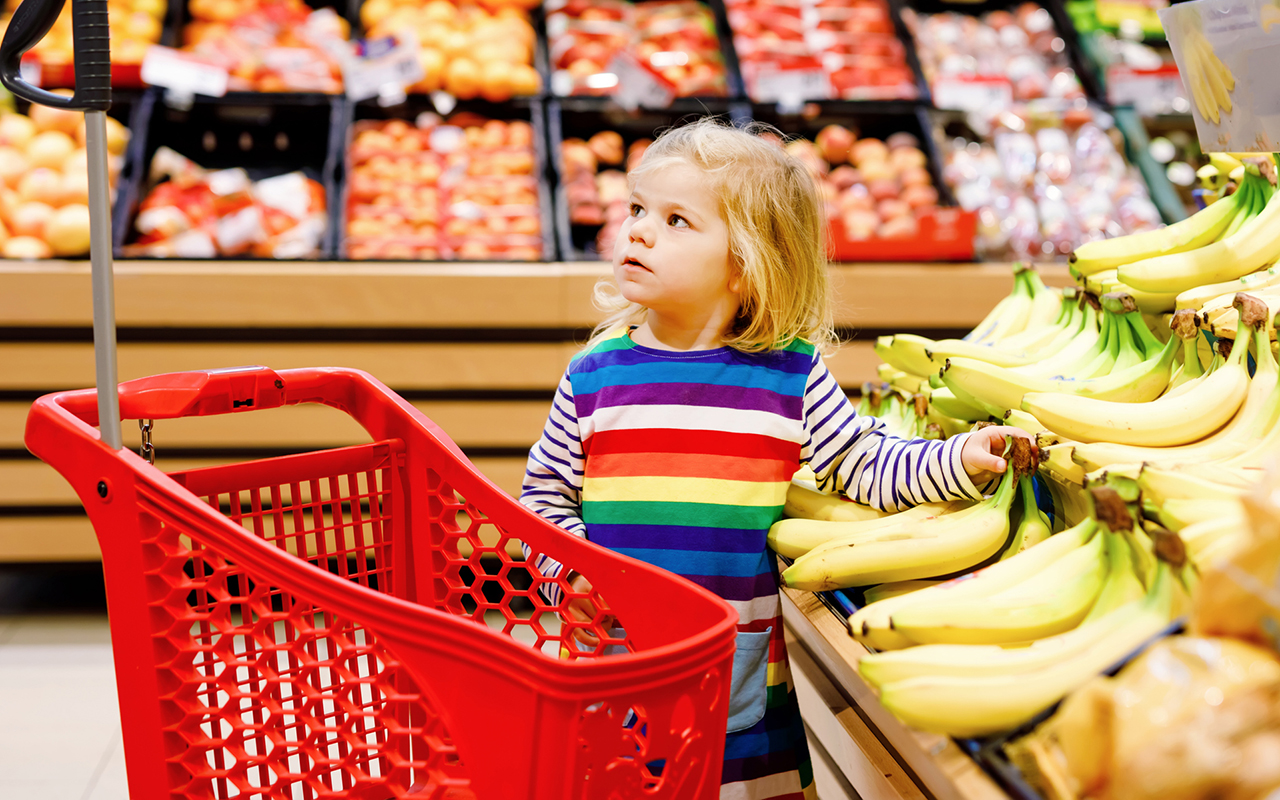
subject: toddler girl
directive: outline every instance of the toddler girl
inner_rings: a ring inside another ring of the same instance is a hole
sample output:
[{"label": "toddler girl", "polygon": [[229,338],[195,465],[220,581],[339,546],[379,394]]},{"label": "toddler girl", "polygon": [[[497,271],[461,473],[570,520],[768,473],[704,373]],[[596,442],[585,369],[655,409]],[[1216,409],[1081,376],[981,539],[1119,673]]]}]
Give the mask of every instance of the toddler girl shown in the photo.
[{"label": "toddler girl", "polygon": [[[665,132],[632,171],[629,213],[612,253],[616,291],[602,284],[596,295],[613,312],[564,373],[541,440],[531,449],[521,502],[572,533],[684,576],[726,599],[739,614],[721,798],[813,798],[812,769],[787,665],[775,559],[766,547],[766,532],[781,516],[788,484],[800,465],[810,465],[820,485],[882,509],[902,509],[921,502],[983,497],[975,485],[1003,471],[1004,436],[1027,434],[999,426],[937,442],[889,437],[878,418],[858,416],[820,356],[833,342],[822,205],[807,168],[766,137],[706,120]],[[591,620],[595,608],[582,599],[567,609],[578,620]],[[543,557],[534,566],[547,576],[559,575],[563,566]],[[584,576],[568,575],[575,592],[591,590]],[[575,630],[578,641],[594,647],[598,638]]]}]

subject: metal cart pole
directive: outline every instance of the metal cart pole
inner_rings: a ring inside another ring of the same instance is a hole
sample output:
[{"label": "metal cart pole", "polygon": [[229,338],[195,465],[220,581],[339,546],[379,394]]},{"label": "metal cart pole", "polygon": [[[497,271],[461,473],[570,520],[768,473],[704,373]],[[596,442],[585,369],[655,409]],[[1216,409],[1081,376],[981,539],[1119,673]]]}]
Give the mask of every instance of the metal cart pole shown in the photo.
[{"label": "metal cart pole", "polygon": [[88,166],[94,334],[98,413],[102,441],[115,450],[122,447],[117,380],[111,225],[105,115],[111,104],[111,75],[107,0],[73,0],[72,13],[75,75],[75,93],[70,97],[45,91],[25,82],[20,73],[21,56],[46,35],[63,9],[64,0],[26,0],[18,6],[0,44],[0,82],[16,96],[45,106],[85,112]]}]

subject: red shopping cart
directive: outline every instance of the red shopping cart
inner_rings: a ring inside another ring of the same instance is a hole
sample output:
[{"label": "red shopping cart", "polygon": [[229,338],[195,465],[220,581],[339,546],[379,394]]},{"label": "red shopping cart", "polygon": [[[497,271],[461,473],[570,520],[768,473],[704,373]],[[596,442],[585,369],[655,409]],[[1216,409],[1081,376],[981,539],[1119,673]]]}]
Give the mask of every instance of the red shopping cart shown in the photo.
[{"label": "red shopping cart", "polygon": [[[117,385],[103,117],[110,103],[106,0],[73,0],[77,94],[69,99],[34,89],[17,75],[20,55],[46,33],[62,7],[60,0],[24,0],[0,43],[0,80],[20,97],[86,111],[90,174],[95,347],[99,388],[46,395],[32,404],[25,444],[72,483],[93,524],[102,552],[130,795],[135,800],[230,798],[395,798],[507,800],[566,798],[709,798],[718,796],[737,614],[728,604],[690,582],[569,535],[525,508],[483,477],[438,426],[365,372],[335,368],[279,371],[256,367],[159,375]],[[168,474],[121,446],[120,422],[253,412],[315,402],[347,412],[370,434],[366,444]],[[525,566],[521,545],[585,574],[595,587],[584,595]],[[589,624],[565,620],[565,603],[588,599],[597,612]],[[600,645],[585,653],[572,644],[578,627],[599,636]]]}]

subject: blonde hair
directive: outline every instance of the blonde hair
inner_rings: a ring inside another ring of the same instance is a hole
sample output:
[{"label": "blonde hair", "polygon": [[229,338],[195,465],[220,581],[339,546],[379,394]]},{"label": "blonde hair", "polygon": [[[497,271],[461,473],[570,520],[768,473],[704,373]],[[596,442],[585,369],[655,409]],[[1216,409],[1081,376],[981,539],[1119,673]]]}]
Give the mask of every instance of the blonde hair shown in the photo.
[{"label": "blonde hair", "polygon": [[[731,264],[741,281],[739,315],[723,344],[745,352],[759,352],[782,348],[800,338],[825,352],[835,344],[826,251],[825,216],[814,179],[806,167],[763,133],[779,137],[775,128],[757,123],[738,128],[707,117],[662,133],[627,177],[631,180],[675,163],[686,163],[703,171],[720,203],[719,211],[727,226]],[[622,326],[642,323],[648,310],[625,299],[610,279],[604,279],[595,286],[594,301],[608,315],[594,330],[587,348]]]}]

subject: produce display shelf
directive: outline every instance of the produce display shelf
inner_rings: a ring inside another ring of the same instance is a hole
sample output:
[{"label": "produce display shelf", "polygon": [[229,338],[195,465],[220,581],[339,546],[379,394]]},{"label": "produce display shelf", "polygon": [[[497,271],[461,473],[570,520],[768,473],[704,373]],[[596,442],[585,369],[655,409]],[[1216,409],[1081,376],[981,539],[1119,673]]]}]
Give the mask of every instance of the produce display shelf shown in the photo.
[{"label": "produce display shelf", "polygon": [[[951,738],[910,729],[880,705],[872,688],[857,671],[857,662],[870,651],[849,636],[844,623],[816,594],[785,588],[781,590],[783,617],[788,632],[795,640],[788,643],[793,672],[797,674],[802,713],[823,750],[839,759],[845,778],[863,800],[889,800],[927,798],[938,800],[1007,800],[1011,797],[982,767]],[[825,724],[831,715],[841,724]]]}]

